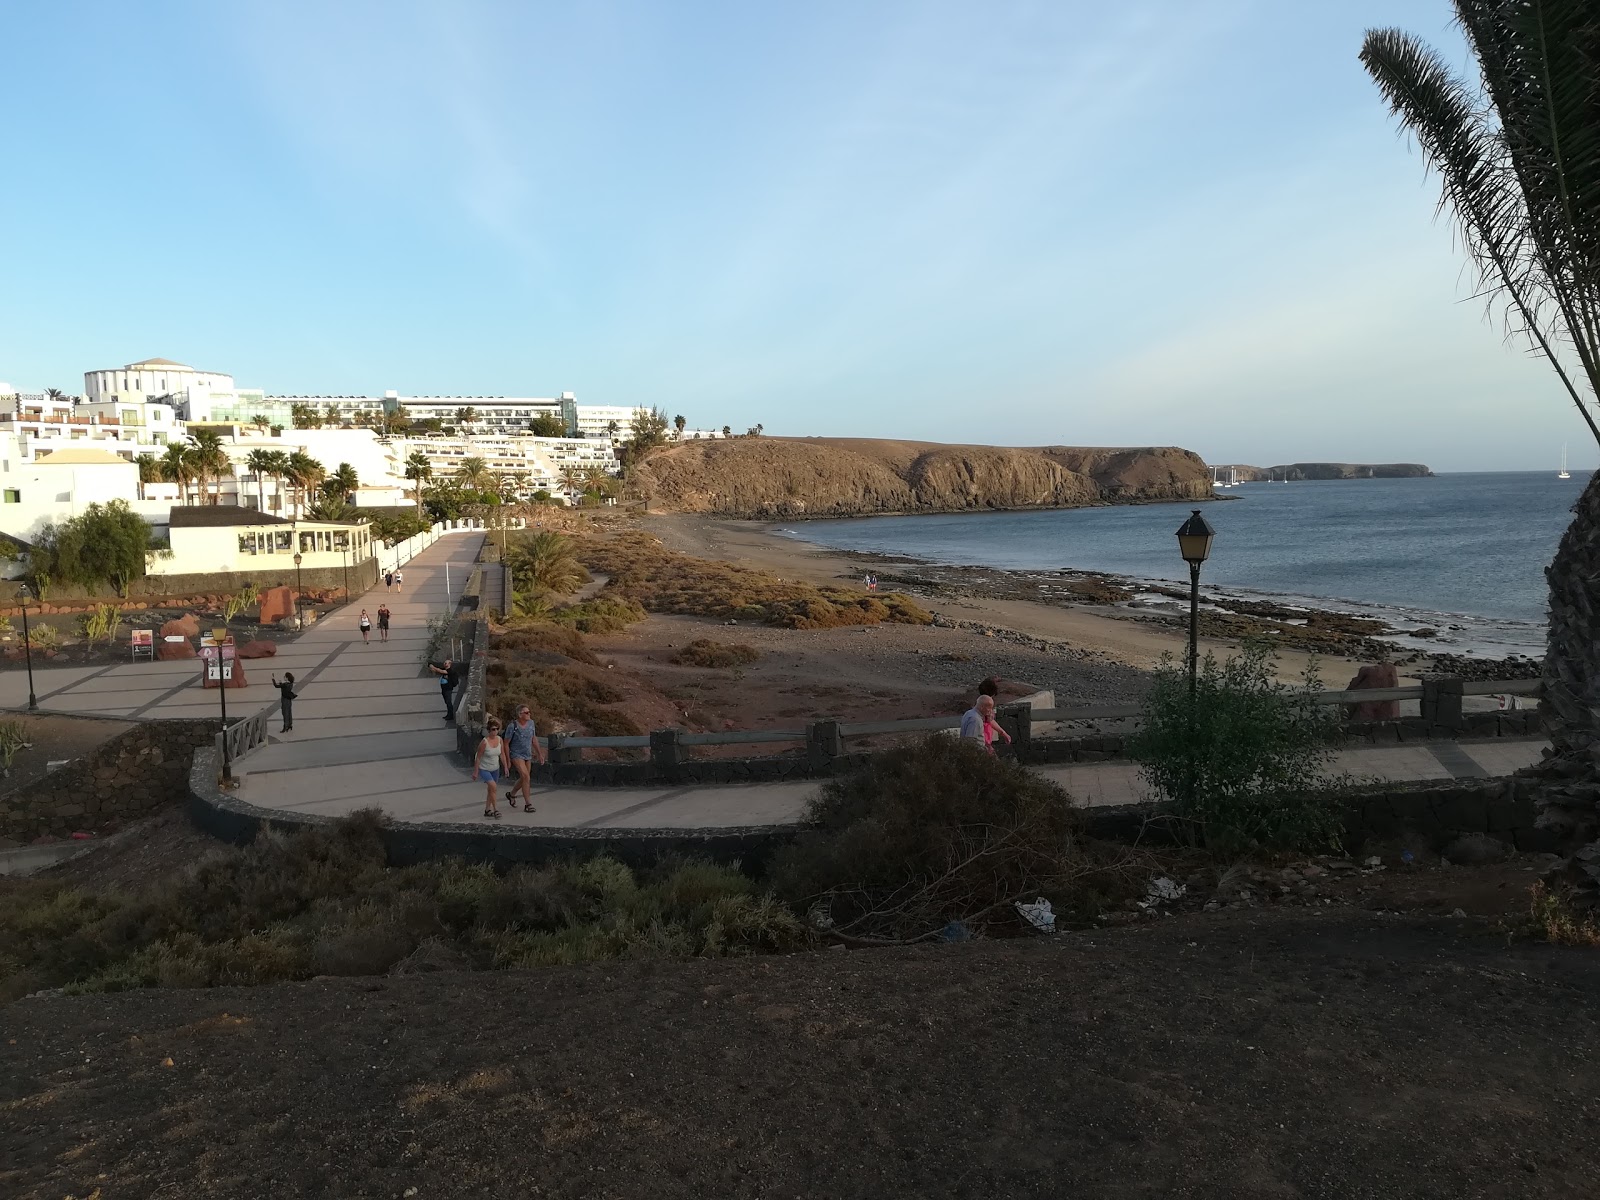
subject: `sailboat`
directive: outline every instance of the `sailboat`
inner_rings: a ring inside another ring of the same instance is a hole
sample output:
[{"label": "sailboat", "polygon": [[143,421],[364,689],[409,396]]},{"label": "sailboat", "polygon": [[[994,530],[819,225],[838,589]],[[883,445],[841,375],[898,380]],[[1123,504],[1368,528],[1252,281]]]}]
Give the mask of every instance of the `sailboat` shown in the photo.
[{"label": "sailboat", "polygon": [[1563,443],[1561,466],[1557,476],[1558,480],[1566,480],[1570,479],[1570,474],[1567,468],[1567,444]]}]

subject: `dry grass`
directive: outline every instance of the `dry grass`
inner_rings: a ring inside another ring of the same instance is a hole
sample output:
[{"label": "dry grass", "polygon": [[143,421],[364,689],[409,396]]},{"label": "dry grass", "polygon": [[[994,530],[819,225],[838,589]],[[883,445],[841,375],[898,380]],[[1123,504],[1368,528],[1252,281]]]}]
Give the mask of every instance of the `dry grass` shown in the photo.
[{"label": "dry grass", "polygon": [[671,656],[671,661],[680,665],[695,666],[710,669],[728,669],[746,665],[757,660],[760,656],[758,651],[746,644],[727,644],[704,638],[694,641]]},{"label": "dry grass", "polygon": [[628,714],[612,706],[626,699],[616,685],[577,665],[550,665],[505,653],[504,644],[494,646],[495,656],[485,671],[488,690],[487,712],[500,714],[508,721],[520,703],[528,705],[533,719],[541,730],[547,731],[576,723],[584,733],[594,736],[632,736],[643,732]]},{"label": "dry grass", "polygon": [[586,567],[611,578],[604,594],[627,598],[650,612],[757,621],[784,628],[817,629],[885,623],[931,624],[932,616],[904,595],[892,592],[868,594],[843,588],[820,587],[721,562],[704,560],[666,549],[656,537],[636,531],[620,531],[609,535],[590,533],[577,539],[579,557]]},{"label": "dry grass", "polygon": [[1537,882],[1531,890],[1530,918],[1535,934],[1552,943],[1585,946],[1600,946],[1600,914],[1574,904],[1574,893],[1569,889],[1548,887],[1544,882]]}]

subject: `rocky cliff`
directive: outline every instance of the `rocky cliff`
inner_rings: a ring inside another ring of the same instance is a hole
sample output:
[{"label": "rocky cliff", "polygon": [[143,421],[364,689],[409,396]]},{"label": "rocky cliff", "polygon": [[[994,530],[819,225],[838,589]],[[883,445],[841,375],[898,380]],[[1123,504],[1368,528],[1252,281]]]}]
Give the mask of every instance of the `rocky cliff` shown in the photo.
[{"label": "rocky cliff", "polygon": [[1115,449],[1063,447],[1015,448],[864,439],[759,437],[692,441],[670,447],[650,457],[639,469],[638,481],[653,508],[739,517],[780,518],[838,516],[878,513],[1057,507],[1211,498],[1210,472],[1197,454],[1173,447]]},{"label": "rocky cliff", "polygon": [[[1241,465],[1233,467],[1236,479],[1242,482],[1273,480],[1323,480],[1432,477],[1433,473],[1425,464],[1405,463],[1378,464],[1324,463],[1292,463],[1263,468]],[[1219,469],[1225,473],[1229,468],[1225,466]]]}]

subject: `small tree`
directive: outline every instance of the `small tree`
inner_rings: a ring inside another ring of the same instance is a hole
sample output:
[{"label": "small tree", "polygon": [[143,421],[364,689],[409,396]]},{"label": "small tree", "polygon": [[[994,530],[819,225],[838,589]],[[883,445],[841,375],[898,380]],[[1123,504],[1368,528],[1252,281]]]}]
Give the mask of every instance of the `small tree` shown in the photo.
[{"label": "small tree", "polygon": [[532,418],[529,427],[532,434],[539,437],[565,437],[568,431],[566,425],[558,416],[548,413],[541,413]]},{"label": "small tree", "polygon": [[31,559],[34,574],[92,589],[107,582],[125,597],[128,585],[146,573],[146,556],[150,548],[150,527],[121,499],[101,504],[92,502],[82,514],[47,528],[35,544]]},{"label": "small tree", "polygon": [[572,592],[582,585],[588,576],[577,559],[573,542],[563,535],[550,531],[540,531],[517,538],[509,548],[506,557],[516,591],[535,594]]},{"label": "small tree", "polygon": [[1157,669],[1140,730],[1129,747],[1130,756],[1141,765],[1145,778],[1174,815],[1188,823],[1197,841],[1224,854],[1259,849],[1325,850],[1337,846],[1341,827],[1337,789],[1349,779],[1330,774],[1333,750],[1342,736],[1339,710],[1316,702],[1320,684],[1315,661],[1308,665],[1297,688],[1278,682],[1275,671],[1276,657],[1264,643],[1252,642],[1222,663],[1208,653],[1200,664],[1192,704],[1187,671],[1168,655]]}]

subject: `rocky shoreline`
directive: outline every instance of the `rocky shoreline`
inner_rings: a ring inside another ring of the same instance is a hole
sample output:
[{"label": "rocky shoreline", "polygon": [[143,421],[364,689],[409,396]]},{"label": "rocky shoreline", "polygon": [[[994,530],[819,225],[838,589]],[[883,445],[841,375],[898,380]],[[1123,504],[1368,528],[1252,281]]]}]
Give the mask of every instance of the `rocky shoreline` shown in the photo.
[{"label": "rocky shoreline", "polygon": [[[1393,639],[1427,639],[1440,636],[1440,629],[1411,623],[1399,623],[1327,609],[1245,598],[1203,588],[1200,627],[1201,636],[1235,641],[1253,637],[1270,639],[1276,646],[1328,656],[1395,663],[1414,675],[1452,675],[1475,681],[1536,678],[1542,670],[1541,659],[1517,654],[1496,658],[1412,646]],[[978,566],[949,566],[906,557],[855,551],[834,551],[874,575],[880,585],[915,595],[1022,601],[1061,607],[1091,606],[1112,617],[1186,631],[1188,591],[1176,585],[1143,582],[1105,573],[1073,570],[1014,571]]]}]

